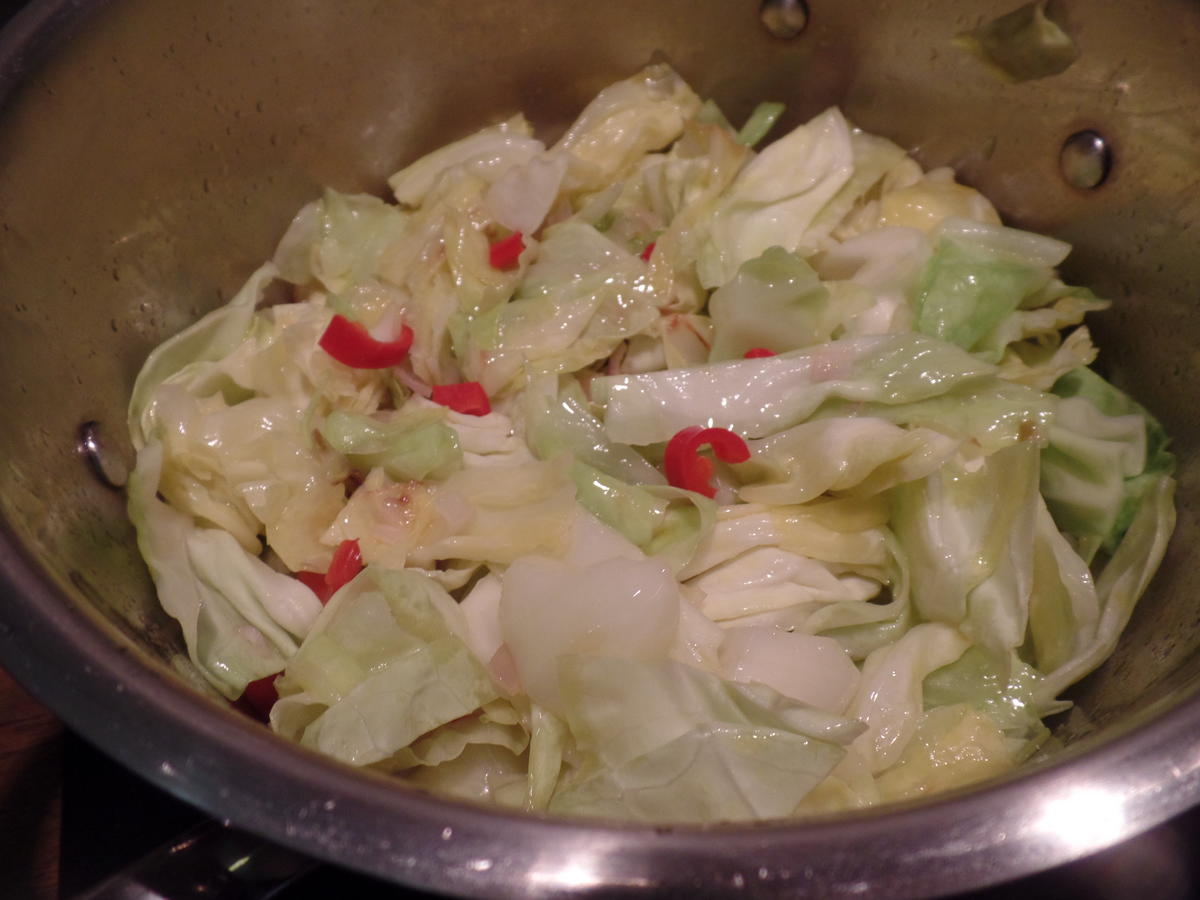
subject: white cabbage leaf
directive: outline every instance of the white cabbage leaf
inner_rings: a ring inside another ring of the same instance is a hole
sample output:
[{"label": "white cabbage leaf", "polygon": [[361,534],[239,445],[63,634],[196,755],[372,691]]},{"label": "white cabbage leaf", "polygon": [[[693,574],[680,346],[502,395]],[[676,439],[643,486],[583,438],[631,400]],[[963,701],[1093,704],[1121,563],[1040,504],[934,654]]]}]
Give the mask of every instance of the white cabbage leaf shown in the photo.
[{"label": "white cabbage leaf", "polygon": [[1070,251],[1069,245],[1051,238],[1011,228],[951,217],[943,221],[936,230],[937,244],[914,296],[917,330],[953,343],[967,350],[975,350],[993,329],[1023,304],[1025,298],[1047,286],[1053,277],[1053,267],[1062,262]]},{"label": "white cabbage leaf", "polygon": [[786,696],[827,712],[843,714],[855,694],[860,672],[843,646],[833,638],[815,636],[777,626],[753,625],[726,629],[719,651],[721,675],[732,682],[764,684]]},{"label": "white cabbage leaf", "polygon": [[[369,566],[330,600],[277,683],[281,700],[272,711],[273,724],[290,738],[353,765],[379,764],[389,760],[439,728],[474,713],[500,697],[499,690],[460,637],[465,627],[455,601],[431,579],[417,572],[385,570]],[[304,725],[297,733],[282,727]],[[488,744],[496,740],[484,731]]]},{"label": "white cabbage leaf", "polygon": [[701,670],[672,661],[649,661],[574,655],[560,662],[567,724],[576,740],[582,762],[562,778],[548,809],[552,812],[658,821],[711,822],[784,817],[791,814],[805,795],[831,771],[862,726],[850,719],[823,712],[789,699],[763,685],[738,685]]},{"label": "white cabbage leaf", "polygon": [[962,441],[928,428],[904,429],[874,416],[820,418],[793,427],[770,436],[749,441],[750,459],[734,468],[741,485],[737,495],[746,502],[776,504],[803,503],[829,493],[846,496],[867,496],[885,491],[898,484],[922,478],[939,468],[957,451]]},{"label": "white cabbage leaf", "polygon": [[198,527],[191,517],[174,509],[156,497],[163,456],[161,445],[153,442],[142,449],[128,485],[128,511],[136,529],[139,549],[149,568],[164,610],[179,622],[190,659],[210,682],[229,699],[239,697],[248,683],[280,671],[312,627],[321,605],[313,593],[297,580],[277,572],[256,557],[246,553],[226,531]]},{"label": "white cabbage leaf", "polygon": [[751,348],[764,348],[777,353],[806,347],[828,341],[841,323],[842,311],[830,302],[830,293],[822,284],[814,270],[802,258],[779,247],[770,247],[762,255],[743,262],[734,278],[713,293],[707,309],[713,325],[713,341],[708,361],[715,362],[742,358]]},{"label": "white cabbage leaf", "polygon": [[370,195],[349,195],[326,189],[321,199],[305,206],[295,217],[277,247],[274,258],[280,277],[299,286],[315,279],[329,292],[338,294],[374,276],[382,252],[404,232],[407,224],[406,215],[395,206]]},{"label": "white cabbage leaf", "polygon": [[1075,539],[1085,560],[1090,563],[1100,550],[1112,553],[1145,499],[1162,475],[1172,475],[1176,460],[1168,449],[1168,439],[1161,425],[1148,411],[1089,369],[1079,368],[1060,380],[1053,390],[1062,397],[1058,418],[1048,434],[1049,444],[1042,455],[1041,491],[1059,527]]},{"label": "white cabbage leaf", "polygon": [[1034,538],[1039,505],[1037,445],[1026,442],[1002,450],[971,466],[949,464],[924,480],[897,487],[891,525],[911,565],[912,591],[915,609],[924,619],[961,626],[962,632],[1000,658],[1024,642],[1033,583]]},{"label": "white cabbage leaf", "polygon": [[866,725],[866,730],[853,741],[853,750],[863,758],[871,772],[877,774],[895,763],[915,734],[923,707],[923,680],[932,672],[957,660],[972,643],[956,629],[943,623],[923,623],[913,627],[892,644],[876,650],[864,661],[856,694],[850,705],[850,714]]},{"label": "white cabbage leaf", "polygon": [[1100,606],[1099,620],[1092,639],[1067,660],[1049,673],[1039,691],[1039,702],[1048,706],[1066,688],[1091,672],[1112,654],[1138,600],[1142,596],[1165,554],[1168,540],[1175,526],[1176,514],[1174,503],[1175,480],[1168,475],[1158,474],[1149,481],[1132,521],[1111,557],[1105,564],[1096,580],[1096,592]]},{"label": "white cabbage leaf", "polygon": [[715,207],[710,228],[710,240],[701,258],[700,280],[709,289],[728,283],[743,263],[762,254],[768,248],[776,245],[805,256],[817,249],[819,243],[837,223],[829,222],[813,227],[820,213],[854,175],[854,152],[850,128],[839,111],[833,107],[769,145],[741,170]]},{"label": "white cabbage leaf", "polygon": [[499,612],[501,632],[514,662],[523,693],[548,711],[562,716],[565,710],[559,667],[561,657],[580,654],[647,660],[665,657],[675,638],[681,600],[677,583],[661,563],[654,560],[613,559],[580,566],[545,557],[526,556],[513,563],[504,573]]},{"label": "white cabbage leaf", "polygon": [[887,503],[876,497],[861,499],[833,499],[799,505],[773,506],[746,503],[718,508],[714,527],[705,537],[688,563],[678,574],[681,579],[690,579],[757,547],[776,547],[791,553],[845,566],[882,567],[888,563]]},{"label": "white cabbage leaf", "polygon": [[645,266],[639,259],[590,226],[576,222],[566,222],[546,229],[536,262],[531,265],[519,292],[512,300],[473,320],[466,330],[465,348],[460,354],[464,371],[492,396],[507,391],[527,375],[574,371],[609,355],[621,341],[648,328],[660,315],[646,281]]},{"label": "white cabbage leaf", "polygon": [[523,115],[519,115],[444,146],[418,159],[390,177],[388,183],[396,199],[403,205],[417,207],[422,205],[439,180],[452,170],[463,170],[491,181],[497,180],[514,167],[527,163],[543,152],[544,144],[532,137],[532,128]]},{"label": "white cabbage leaf", "polygon": [[187,367],[197,364],[220,361],[242,343],[253,324],[256,307],[267,287],[279,274],[273,263],[267,263],[256,270],[233,298],[155,348],[146,359],[135,381],[128,409],[128,425],[135,449],[140,450],[154,430],[151,422],[143,420],[155,392],[161,384]]},{"label": "white cabbage leaf", "polygon": [[834,399],[893,406],[939,396],[957,386],[991,375],[995,368],[942,341],[915,334],[895,334],[841,340],[768,358],[733,361],[649,374],[597,378],[592,381],[592,401],[603,407],[605,428],[611,440],[638,445],[664,442],[681,429],[699,424],[728,428],[747,438],[763,437],[805,421],[826,401]]},{"label": "white cabbage leaf", "polygon": [[631,77],[608,86],[593,99],[550,151],[552,155],[565,155],[568,161],[567,189],[576,192],[603,188],[620,177],[647,153],[666,148],[680,136],[686,122],[699,110],[700,100],[682,78],[668,66],[660,63],[652,65]]}]

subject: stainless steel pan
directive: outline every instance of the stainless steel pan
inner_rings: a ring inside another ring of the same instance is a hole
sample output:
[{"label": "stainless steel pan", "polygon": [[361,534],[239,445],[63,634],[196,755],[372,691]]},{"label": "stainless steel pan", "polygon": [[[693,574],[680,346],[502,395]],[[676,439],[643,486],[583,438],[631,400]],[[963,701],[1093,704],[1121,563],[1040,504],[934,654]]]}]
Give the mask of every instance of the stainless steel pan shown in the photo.
[{"label": "stainless steel pan", "polygon": [[[979,0],[812,0],[808,26],[791,39],[772,36],[752,0],[421,2],[366,0],[195,2],[44,0],[21,13],[0,40],[0,661],[77,730],[145,777],[219,817],[324,859],[443,892],[531,897],[613,890],[924,896],[992,883],[1067,860],[1125,838],[1200,800],[1200,602],[1195,565],[1200,317],[1200,6],[1190,0],[1109,3],[1057,0],[1051,11],[1077,41],[1082,56],[1061,75],[1007,85],[949,40],[1010,7]],[[343,190],[380,190],[384,176],[418,153],[521,108],[551,134],[601,86],[634,71],[657,53],[738,118],[763,98],[787,100],[792,123],[837,102],[857,124],[909,146],[925,165],[953,164],[1014,222],[1075,243],[1067,275],[1117,302],[1094,323],[1108,373],[1162,417],[1182,458],[1179,531],[1117,654],[1073,694],[1078,706],[1056,725],[1064,749],[1049,762],[978,788],[896,808],[791,824],[700,829],[576,823],[497,812],[427,796],[292,747],[224,707],[188,666],[176,628],[158,609],[124,514],[122,495],[96,477],[79,445],[82,425],[113,482],[130,459],[122,412],[135,373],[150,347],[223,300],[270,250],[294,210],[328,184]],[[1088,128],[1103,137],[1112,162],[1106,181],[1090,191],[1064,179],[1062,146]]]}]

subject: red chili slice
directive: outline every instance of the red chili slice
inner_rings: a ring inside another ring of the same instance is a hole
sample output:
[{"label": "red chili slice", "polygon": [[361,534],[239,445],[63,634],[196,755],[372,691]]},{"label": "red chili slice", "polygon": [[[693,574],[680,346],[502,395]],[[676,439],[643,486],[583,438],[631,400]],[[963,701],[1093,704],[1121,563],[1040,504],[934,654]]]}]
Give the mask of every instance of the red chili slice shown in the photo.
[{"label": "red chili slice", "polygon": [[408,326],[403,324],[400,336],[395,341],[379,341],[372,337],[363,325],[336,314],[318,341],[319,346],[334,359],[350,367],[365,369],[375,369],[390,368],[399,364],[406,358],[413,341],[413,330]]},{"label": "red chili slice", "polygon": [[776,355],[776,353],[766,348],[759,347],[747,350],[743,357],[747,359],[772,357]]},{"label": "red chili slice", "polygon": [[499,270],[509,270],[517,268],[519,264],[519,258],[525,247],[522,232],[517,231],[504,238],[491,243],[489,247],[489,262],[492,267]]},{"label": "red chili slice", "polygon": [[355,577],[364,568],[358,540],[343,540],[334,551],[330,566],[324,577],[325,584],[329,589],[331,595]]},{"label": "red chili slice", "polygon": [[669,483],[673,486],[693,491],[711,497],[715,496],[715,489],[711,483],[714,467],[713,461],[699,454],[700,448],[706,444],[710,446],[715,456],[722,461],[732,463],[745,462],[750,456],[748,445],[739,435],[727,429],[693,426],[681,430],[673,436],[667,445],[664,458],[664,467]]},{"label": "red chili slice", "polygon": [[644,249],[640,255],[641,259],[645,261],[649,261],[656,246],[656,242],[650,242]]},{"label": "red chili slice", "polygon": [[430,398],[437,403],[464,414],[482,416],[489,414],[491,410],[489,398],[480,383],[473,381],[469,382],[433,386]]},{"label": "red chili slice", "polygon": [[271,709],[278,698],[275,682],[280,673],[276,673],[248,683],[243,693],[233,705],[238,709],[256,719],[263,722],[268,722]]},{"label": "red chili slice", "polygon": [[334,551],[330,566],[326,573],[307,571],[296,571],[294,577],[314,592],[322,604],[326,604],[336,591],[355,577],[363,567],[360,548],[357,540],[342,540]]}]

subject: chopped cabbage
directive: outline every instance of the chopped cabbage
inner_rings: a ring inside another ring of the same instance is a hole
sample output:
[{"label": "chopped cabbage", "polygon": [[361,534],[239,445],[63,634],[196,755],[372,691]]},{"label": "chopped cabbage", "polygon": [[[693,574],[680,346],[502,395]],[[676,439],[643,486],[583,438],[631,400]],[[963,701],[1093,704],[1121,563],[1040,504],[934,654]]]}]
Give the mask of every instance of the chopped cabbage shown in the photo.
[{"label": "chopped cabbage", "polygon": [[[998,775],[1027,759],[1049,735],[1043,719],[1068,707],[1061,694],[1105,660],[1162,558],[1174,523],[1173,460],[1162,425],[1090,367],[1097,355],[1084,316],[1109,304],[1057,277],[1067,244],[1003,225],[990,202],[944,169],[926,173],[893,142],[858,130],[833,108],[755,152],[783,108],[764,103],[740,130],[660,63],[603,90],[549,148],[520,114],[423,156],[388,180],[396,202],[328,191],[298,212],[272,257],[233,299],[151,353],[132,390],[128,424],[139,457],[128,488],[129,511],[164,610],[178,622],[194,668],[231,701],[258,680],[275,679],[270,728],[311,748],[451,796],[554,814],[701,822],[775,819],[918,797]],[[412,332],[406,358],[383,369],[357,364],[357,348],[323,340],[336,314],[362,326],[365,345]]]}]

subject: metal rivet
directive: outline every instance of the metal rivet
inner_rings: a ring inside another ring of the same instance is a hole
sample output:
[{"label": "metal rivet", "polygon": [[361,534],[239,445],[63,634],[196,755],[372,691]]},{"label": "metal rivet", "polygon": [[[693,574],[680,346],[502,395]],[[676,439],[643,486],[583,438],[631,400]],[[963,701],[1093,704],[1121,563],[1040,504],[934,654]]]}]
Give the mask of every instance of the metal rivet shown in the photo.
[{"label": "metal rivet", "polygon": [[1073,187],[1088,190],[1099,187],[1108,177],[1112,162],[1112,152],[1106,139],[1094,130],[1083,130],[1072,135],[1064,142],[1060,155],[1060,168],[1064,180]]},{"label": "metal rivet", "polygon": [[808,24],[809,10],[805,0],[763,0],[760,9],[760,18],[767,29],[775,38],[790,39],[800,34]]},{"label": "metal rivet", "polygon": [[78,436],[78,452],[86,459],[94,474],[102,483],[111,488],[122,489],[128,481],[128,468],[112,449],[107,447],[102,439],[100,423],[93,420],[80,425]]}]

